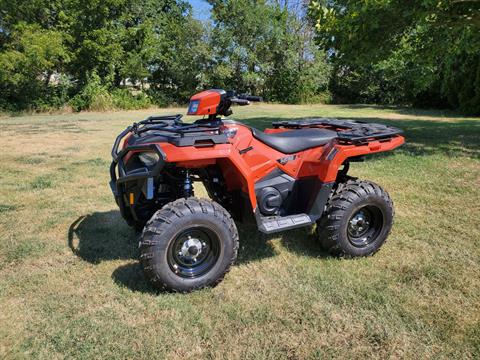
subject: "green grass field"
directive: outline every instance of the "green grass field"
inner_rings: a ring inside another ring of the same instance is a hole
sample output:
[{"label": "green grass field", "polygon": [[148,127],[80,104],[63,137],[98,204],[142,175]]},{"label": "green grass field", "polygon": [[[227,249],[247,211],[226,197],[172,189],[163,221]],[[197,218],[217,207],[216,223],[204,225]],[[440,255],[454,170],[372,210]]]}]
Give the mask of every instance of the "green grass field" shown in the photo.
[{"label": "green grass field", "polygon": [[237,263],[218,287],[187,294],[158,293],[145,282],[137,258],[137,235],[122,222],[108,185],[108,171],[111,145],[116,135],[127,125],[152,113],[177,112],[181,109],[110,113],[85,113],[66,115],[44,115],[1,118],[0,213],[0,358],[183,359],[187,358],[282,359],[339,358],[480,358],[480,119],[461,117],[449,113],[360,106],[308,106],[259,105],[236,109],[236,118],[263,129],[274,119],[319,116],[361,119],[391,124],[406,130],[407,144],[395,152],[372,157],[366,163],[354,163],[350,174],[377,182],[389,191],[396,205],[396,222],[388,242],[374,257],[355,260],[338,260],[321,251],[310,228],[267,237],[257,232],[255,228],[239,225],[241,246]]}]

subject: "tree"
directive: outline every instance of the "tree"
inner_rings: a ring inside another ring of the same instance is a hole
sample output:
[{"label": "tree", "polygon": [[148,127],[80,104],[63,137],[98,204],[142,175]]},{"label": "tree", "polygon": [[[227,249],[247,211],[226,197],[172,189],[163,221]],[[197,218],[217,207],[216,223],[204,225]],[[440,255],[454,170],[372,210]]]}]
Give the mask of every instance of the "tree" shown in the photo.
[{"label": "tree", "polygon": [[275,1],[227,0],[211,0],[214,25],[211,34],[211,45],[214,56],[213,62],[207,75],[207,82],[228,88],[263,95],[269,100],[294,103],[311,100],[322,91],[326,90],[329,68],[325,61],[325,55],[313,47],[313,32],[308,22],[301,12],[294,12],[290,1],[285,1],[281,4]]},{"label": "tree", "polygon": [[190,7],[182,9],[183,16],[165,19],[163,24],[162,41],[157,43],[156,50],[150,65],[151,73],[151,83],[152,89],[157,97],[164,103],[183,103],[187,101],[193,93],[197,90],[201,83],[201,76],[207,56],[203,36],[203,26],[199,21],[192,18]]},{"label": "tree", "polygon": [[[196,49],[202,37],[202,27],[192,18],[189,4],[181,0],[35,0],[31,1],[15,0],[0,0],[0,76],[2,80],[0,106],[20,109],[28,107],[37,108],[48,104],[51,94],[56,92],[58,80],[54,86],[49,80],[53,74],[57,78],[70,79],[68,89],[62,86],[62,93],[70,97],[80,94],[76,99],[93,99],[95,94],[101,94],[105,98],[111,98],[104,92],[120,93],[113,91],[127,81],[136,84],[142,84],[147,80],[151,85],[152,98],[166,98],[158,92],[169,93],[168,102],[178,96],[180,101],[185,101],[187,92],[193,91],[198,83],[196,75],[201,66],[196,67]],[[88,105],[86,101],[76,101],[75,107],[81,109]],[[56,99],[52,106],[58,106]],[[125,91],[121,100],[125,100]],[[93,96],[84,96],[86,92]]]},{"label": "tree", "polygon": [[[214,24],[202,23],[192,17],[191,6],[184,0],[0,0],[0,51],[1,107],[18,109],[58,107],[68,102],[76,110],[93,108],[104,109],[118,106],[137,107],[129,101],[136,101],[139,106],[155,102],[162,105],[186,102],[193,92],[206,87],[221,87],[263,95],[269,100],[292,103],[314,101],[326,90],[330,68],[326,63],[324,52],[317,50],[313,42],[313,29],[306,19],[304,2],[265,0],[211,0]],[[125,88],[126,83],[149,94],[138,98]]]},{"label": "tree", "polygon": [[18,107],[27,107],[49,96],[49,87],[51,78],[54,73],[60,73],[69,60],[69,54],[66,48],[64,34],[58,31],[41,29],[38,25],[28,25],[24,23],[19,23],[9,33],[10,42],[4,45],[0,55],[0,91],[2,95],[0,106],[12,108],[10,104],[14,104]]},{"label": "tree", "polygon": [[[477,75],[480,67],[480,10],[479,1],[461,0],[415,0],[403,1],[397,0],[359,1],[341,0],[339,1],[312,1],[309,12],[317,31],[317,41],[320,46],[332,53],[332,60],[335,65],[333,84],[334,91],[350,100],[356,101],[361,100],[397,103],[402,102],[417,104],[457,107],[469,112],[480,113],[480,79]],[[354,88],[369,90],[362,94]]]}]

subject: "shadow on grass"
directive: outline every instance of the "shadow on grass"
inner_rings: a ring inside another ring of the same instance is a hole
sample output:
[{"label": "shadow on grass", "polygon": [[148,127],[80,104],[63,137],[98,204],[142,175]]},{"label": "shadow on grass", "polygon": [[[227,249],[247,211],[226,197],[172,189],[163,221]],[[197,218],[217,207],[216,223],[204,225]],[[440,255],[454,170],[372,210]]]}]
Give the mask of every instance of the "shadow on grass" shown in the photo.
[{"label": "shadow on grass", "polygon": [[[89,263],[98,264],[103,261],[137,259],[139,254],[138,251],[138,239],[139,235],[124,222],[120,215],[120,211],[110,211],[106,212],[98,212],[80,217],[71,224],[68,234],[68,244],[73,253]],[[268,238],[257,230],[255,225],[236,224],[238,229],[241,242],[237,263],[246,263],[263,259],[275,255],[275,251],[268,242]]]},{"label": "shadow on grass", "polygon": [[266,235],[258,231],[256,225],[252,224],[248,224],[236,223],[239,234],[239,244],[240,246],[236,263],[239,264],[246,264],[252,262],[259,261],[263,259],[275,256],[276,254],[272,244],[268,240],[270,239]]},{"label": "shadow on grass", "polygon": [[161,293],[161,291],[153,287],[146,279],[143,273],[143,269],[139,262],[135,262],[120,266],[113,272],[111,277],[116,284],[122,287],[124,287],[134,292],[139,292],[146,293],[157,294]]},{"label": "shadow on grass", "polygon": [[[410,119],[400,120],[390,120],[382,118],[370,117],[349,117],[347,118],[337,117],[337,119],[348,119],[367,122],[381,123],[397,127],[403,130],[406,138],[406,143],[398,151],[417,156],[438,154],[453,157],[465,156],[464,157],[480,158],[480,121],[470,120],[458,120],[458,117],[445,117],[446,120],[450,119],[455,121],[423,120]],[[290,120],[285,118],[262,117],[246,119],[241,121],[248,125],[261,129],[263,129],[270,126],[272,121]],[[291,120],[309,119],[304,117],[300,118],[291,118]]]},{"label": "shadow on grass", "polygon": [[[117,260],[137,260],[139,255],[138,250],[138,234],[125,223],[118,211],[110,211],[106,212],[97,212],[77,218],[71,225],[68,232],[68,244],[73,253],[82,259],[93,264],[98,264],[104,261]],[[261,260],[277,255],[270,240],[279,236],[267,236],[258,231],[256,225],[237,223],[240,240],[240,247],[236,264],[244,264]],[[120,266],[111,274],[114,282],[133,291],[150,292],[155,293],[156,291],[144,278],[142,269],[139,263],[135,262]],[[307,238],[307,243],[303,244],[306,232],[292,231],[282,235],[282,242],[287,249],[307,255],[312,250],[311,257],[319,254],[318,246]]]},{"label": "shadow on grass", "polygon": [[138,244],[137,240],[138,236],[129,226],[127,226],[121,217],[119,211],[109,211],[107,212],[98,212],[80,217],[71,224],[68,234],[68,244],[74,254],[86,261],[93,264],[98,264],[102,261],[124,259],[135,259],[138,255]]},{"label": "shadow on grass", "polygon": [[[262,234],[252,225],[237,224],[240,240],[240,247],[236,264],[243,264],[260,260],[276,255],[272,246]],[[141,265],[137,262],[119,266],[112,274],[112,278],[115,283],[121,287],[125,287],[135,292],[158,294],[162,292],[152,287],[144,277]]]},{"label": "shadow on grass", "polygon": [[142,269],[140,265],[136,260],[138,259],[138,240],[139,234],[127,225],[121,216],[119,211],[98,212],[80,217],[71,224],[68,233],[68,244],[74,254],[86,261],[93,264],[98,264],[104,261],[115,260],[135,260],[135,262],[120,266],[112,274],[112,278],[115,283],[130,290],[148,293],[159,293],[144,278]]},{"label": "shadow on grass", "polygon": [[332,256],[324,251],[321,247],[317,237],[316,233],[313,232],[311,227],[306,227],[293,230],[287,231],[281,234],[281,242],[287,251],[294,253],[300,256],[318,258],[327,258]]},{"label": "shadow on grass", "polygon": [[[322,251],[315,237],[311,232],[309,228],[288,231],[282,234],[273,235],[267,236],[259,232],[255,225],[249,225],[237,224],[240,240],[240,248],[237,260],[235,264],[238,265],[262,260],[277,255],[269,239],[280,237],[281,244],[288,250],[302,256],[321,258],[325,258],[331,256]],[[127,288],[132,291],[145,293],[158,294],[163,292],[153,288],[144,277],[142,267],[138,262],[134,262],[118,267],[112,274],[113,281],[119,286]]]}]

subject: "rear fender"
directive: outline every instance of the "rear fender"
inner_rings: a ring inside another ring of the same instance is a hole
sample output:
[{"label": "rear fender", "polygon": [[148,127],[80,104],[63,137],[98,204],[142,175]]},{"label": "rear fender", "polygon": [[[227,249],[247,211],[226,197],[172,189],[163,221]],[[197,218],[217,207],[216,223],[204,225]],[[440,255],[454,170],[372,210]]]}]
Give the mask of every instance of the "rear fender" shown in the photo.
[{"label": "rear fender", "polygon": [[368,155],[383,152],[390,151],[402,145],[405,141],[404,136],[397,136],[392,138],[383,140],[375,140],[363,145],[344,145],[333,143],[329,145],[325,148],[321,157],[320,158],[319,177],[322,182],[326,183],[335,181],[339,170],[343,163],[349,158]]}]

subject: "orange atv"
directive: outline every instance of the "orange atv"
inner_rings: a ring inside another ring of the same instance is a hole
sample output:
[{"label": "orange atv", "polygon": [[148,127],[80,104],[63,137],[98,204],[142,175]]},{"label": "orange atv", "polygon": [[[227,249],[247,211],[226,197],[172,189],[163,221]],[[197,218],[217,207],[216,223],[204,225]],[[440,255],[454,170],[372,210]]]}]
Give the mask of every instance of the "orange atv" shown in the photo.
[{"label": "orange atv", "polygon": [[[239,239],[234,219],[239,222],[254,221],[261,232],[268,234],[316,224],[320,244],[332,254],[349,257],[367,256],[376,252],[385,241],[391,229],[393,220],[393,203],[387,192],[375,183],[358,180],[347,175],[350,163],[362,160],[365,155],[392,150],[405,143],[400,130],[386,125],[322,118],[273,122],[273,128],[261,131],[238,122],[221,118],[231,114],[231,104],[246,105],[261,98],[213,89],[196,94],[191,99],[187,114],[205,116],[192,123],[183,123],[180,115],[150,117],[125,129],[117,138],[112,150],[111,187],[122,215],[129,224],[143,231],[140,242],[140,258],[146,276],[155,287],[177,291],[186,291],[218,284],[236,259]],[[211,200],[194,198],[194,181],[202,181]]]}]

